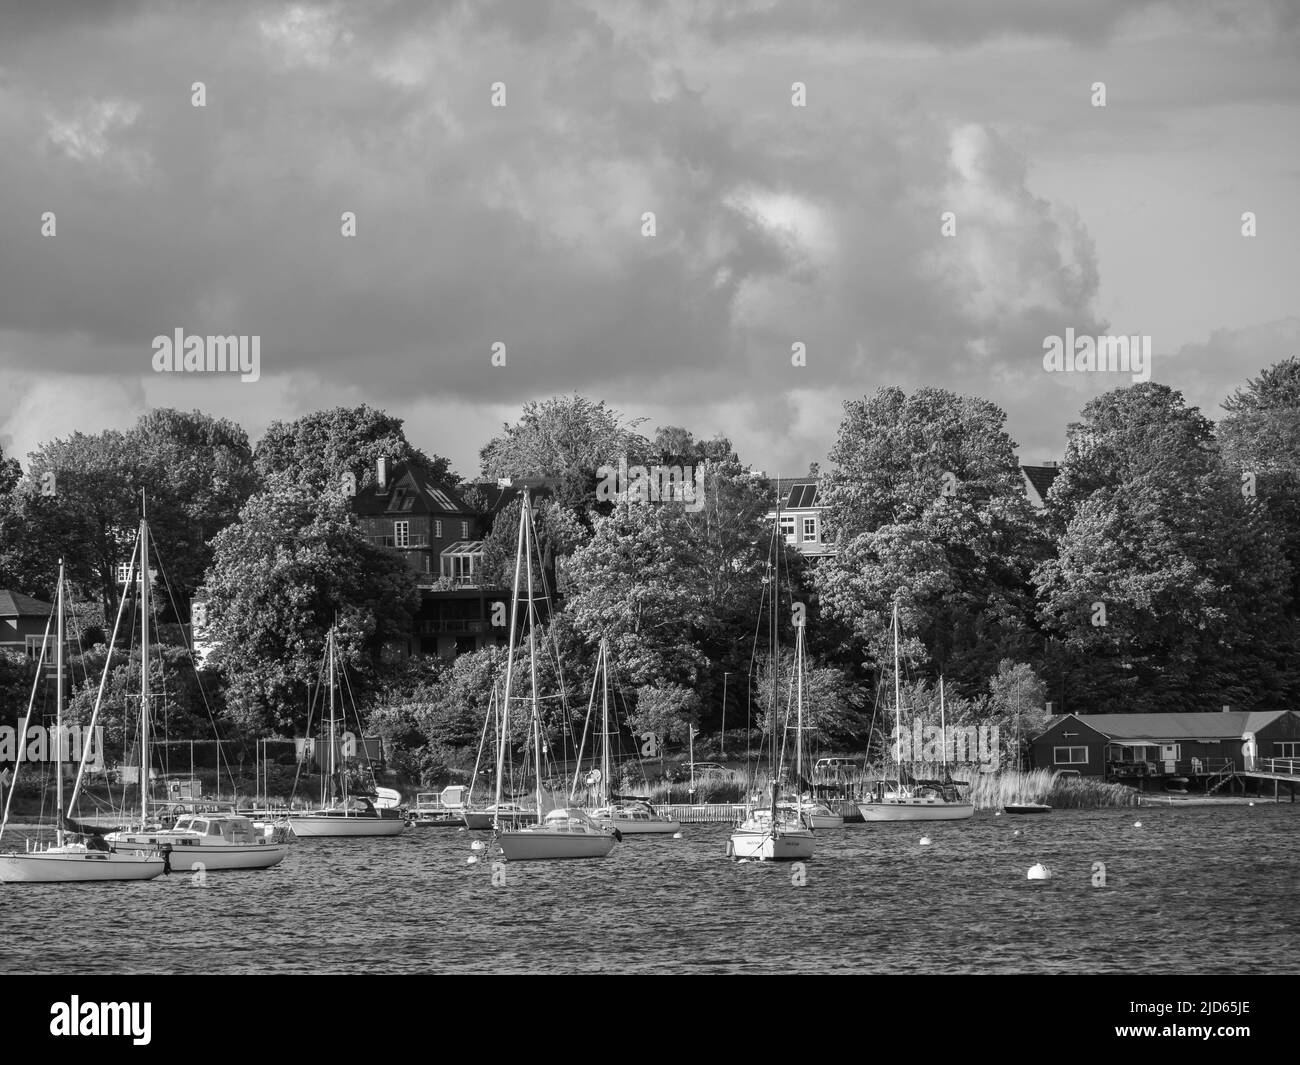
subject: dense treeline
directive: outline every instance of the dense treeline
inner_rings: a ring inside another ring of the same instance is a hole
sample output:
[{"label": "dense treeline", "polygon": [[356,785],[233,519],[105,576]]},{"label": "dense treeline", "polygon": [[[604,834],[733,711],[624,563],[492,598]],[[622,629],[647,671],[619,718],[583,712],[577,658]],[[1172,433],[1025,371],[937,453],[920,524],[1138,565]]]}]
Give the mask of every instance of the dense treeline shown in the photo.
[{"label": "dense treeline", "polygon": [[[930,714],[942,675],[951,720],[1029,727],[1047,712],[1249,709],[1295,705],[1300,681],[1300,360],[1286,359],[1228,396],[1217,426],[1168,387],[1147,381],[1094,398],[1068,428],[1066,451],[1043,513],[1028,505],[1005,415],[993,402],[936,389],[885,389],[846,404],[819,498],[837,553],[812,562],[780,543],[766,517],[776,501],[772,482],[746,465],[723,436],[704,441],[678,426],[649,435],[606,404],[575,396],[534,402],[481,449],[479,476],[549,476],[555,487],[537,506],[538,542],[548,567],[563,560],[564,596],[548,626],[543,674],[568,700],[548,700],[546,724],[557,744],[578,735],[599,639],[608,639],[620,702],[633,730],[672,745],[693,725],[704,731],[758,728],[785,712],[796,609],[808,617],[810,721],[816,747],[861,750],[892,699],[890,614],[898,601],[907,703]],[[122,591],[117,569],[129,560],[143,496],[160,553],[157,674],[170,734],[252,737],[302,730],[327,631],[333,625],[352,690],[409,775],[429,783],[472,761],[493,683],[505,667],[498,647],[460,656],[454,663],[389,660],[384,648],[408,635],[419,600],[412,573],[396,557],[362,538],[344,486],[372,484],[376,458],[421,462],[437,483],[459,483],[447,460],[412,446],[399,419],[366,407],[323,411],[272,426],[254,449],[240,426],[196,412],[152,411],[130,430],[50,440],[20,464],[0,454],[0,586],[48,599],[62,558],[75,596],[72,716],[88,713],[106,659],[108,701],[122,706],[139,667],[138,646],[104,647]],[[612,503],[596,491],[599,467],[626,462],[688,465],[704,469],[704,505]],[[484,549],[484,572],[508,585],[520,505],[489,515],[483,493],[463,492],[490,525]],[[198,587],[205,587],[215,649],[196,680],[187,679],[182,626]],[[0,653],[0,714],[8,724],[25,709],[31,667],[18,655]],[[780,651],[774,677],[768,636],[775,631]]]}]

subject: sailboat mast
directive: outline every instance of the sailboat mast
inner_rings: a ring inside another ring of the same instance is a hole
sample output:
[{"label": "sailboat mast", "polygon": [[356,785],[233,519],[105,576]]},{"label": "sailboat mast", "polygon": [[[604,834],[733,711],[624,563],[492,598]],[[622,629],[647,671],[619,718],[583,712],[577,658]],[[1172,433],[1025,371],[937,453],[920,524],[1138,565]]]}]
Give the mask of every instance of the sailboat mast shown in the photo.
[{"label": "sailboat mast", "polygon": [[57,616],[56,631],[56,715],[55,741],[56,745],[57,811],[56,833],[58,845],[62,846],[64,841],[63,762],[64,739],[62,721],[62,710],[64,698],[64,566],[61,558],[59,566],[58,589],[56,601]]},{"label": "sailboat mast", "polygon": [[336,769],[336,752],[335,747],[337,731],[335,717],[335,703],[334,680],[335,676],[334,637],[334,631],[333,627],[329,630],[328,643],[328,664],[329,734],[328,738],[329,752],[329,771],[328,775],[329,787],[333,788]]},{"label": "sailboat mast", "polygon": [[944,773],[945,781],[947,777],[947,764],[946,723],[944,699],[944,679],[942,673],[940,676],[940,703],[941,725],[941,735],[942,751],[941,756]]},{"label": "sailboat mast", "polygon": [[602,760],[602,806],[608,804],[612,799],[610,784],[609,721],[609,705],[608,696],[609,686],[608,663],[608,653],[606,641],[602,637],[601,646],[600,664],[603,670],[602,677],[602,729],[603,737]]},{"label": "sailboat mast", "polygon": [[901,689],[899,673],[899,650],[898,609],[897,596],[895,596],[893,607],[893,645],[895,700],[895,728],[897,756],[901,784],[902,764]]},{"label": "sailboat mast", "polygon": [[528,639],[531,689],[532,720],[534,737],[535,793],[538,825],[542,823],[541,747],[540,713],[536,667],[535,636],[535,606],[533,598],[532,541],[532,527],[530,503],[526,488],[523,505],[525,521],[524,530],[528,593]]},{"label": "sailboat mast", "polygon": [[148,524],[143,512],[144,506],[142,497],[142,514],[140,526],[140,561],[142,633],[141,639],[141,803],[142,827],[148,823],[149,778],[151,765],[149,731],[149,635],[150,589],[148,558]]},{"label": "sailboat mast", "polygon": [[804,623],[801,619],[797,629],[796,653],[797,665],[797,705],[796,738],[796,805],[800,820],[802,820],[802,767],[801,757],[802,749],[802,722],[803,688]]},{"label": "sailboat mast", "polygon": [[506,746],[508,739],[514,659],[516,648],[517,618],[519,599],[519,589],[525,539],[528,491],[525,487],[523,495],[517,544],[516,561],[512,590],[511,612],[503,703],[500,709],[500,719],[495,800],[496,806],[495,822],[500,826],[500,808]]}]

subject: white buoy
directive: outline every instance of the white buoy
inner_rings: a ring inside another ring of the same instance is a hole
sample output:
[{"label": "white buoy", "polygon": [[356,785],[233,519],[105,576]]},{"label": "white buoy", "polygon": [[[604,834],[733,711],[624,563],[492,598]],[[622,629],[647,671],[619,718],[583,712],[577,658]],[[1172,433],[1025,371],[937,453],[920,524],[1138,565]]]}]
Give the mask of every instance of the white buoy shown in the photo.
[{"label": "white buoy", "polygon": [[1002,816],[1002,811],[996,811],[995,813],[995,817],[999,817]]},{"label": "white buoy", "polygon": [[919,842],[921,846],[930,845],[932,841],[929,836],[922,836]]},{"label": "white buoy", "polygon": [[1140,820],[1135,822],[1133,827],[1137,828],[1141,828],[1142,827],[1142,823]]},{"label": "white buoy", "polygon": [[479,860],[476,856],[471,856],[467,858],[467,865],[471,865],[476,864]]},{"label": "white buoy", "polygon": [[1021,830],[1017,829],[1013,831],[1013,836],[1018,836],[1021,834]]},{"label": "white buoy", "polygon": [[481,841],[475,840],[471,845],[471,850],[476,851],[481,851],[485,849],[485,844]]},{"label": "white buoy", "polygon": [[1028,870],[1027,878],[1030,880],[1047,880],[1051,878],[1052,874],[1050,870],[1039,862]]},{"label": "white buoy", "polygon": [[680,831],[678,831],[671,837],[674,839],[682,839],[684,834]]},{"label": "white buoy", "polygon": [[1252,807],[1256,804],[1252,801],[1248,803],[1248,806]]},{"label": "white buoy", "polygon": [[467,831],[466,826],[462,826],[457,829],[458,833]]}]

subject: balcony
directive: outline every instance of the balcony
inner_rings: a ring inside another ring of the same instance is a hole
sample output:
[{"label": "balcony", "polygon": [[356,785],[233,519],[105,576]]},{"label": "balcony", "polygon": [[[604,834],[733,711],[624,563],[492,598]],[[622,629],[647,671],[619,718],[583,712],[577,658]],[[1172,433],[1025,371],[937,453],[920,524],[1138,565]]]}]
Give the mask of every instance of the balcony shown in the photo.
[{"label": "balcony", "polygon": [[405,543],[398,545],[393,535],[372,535],[365,538],[374,546],[400,550],[411,548],[424,548],[429,546],[429,539],[427,534],[410,534],[407,538]]}]

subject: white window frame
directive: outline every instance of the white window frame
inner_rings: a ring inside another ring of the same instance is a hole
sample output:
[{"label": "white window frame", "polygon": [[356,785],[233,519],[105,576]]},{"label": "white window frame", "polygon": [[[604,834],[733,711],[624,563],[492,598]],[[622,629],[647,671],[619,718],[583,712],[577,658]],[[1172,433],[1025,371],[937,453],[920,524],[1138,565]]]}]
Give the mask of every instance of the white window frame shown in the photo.
[{"label": "white window frame", "polygon": [[818,522],[816,516],[805,516],[802,520],[802,539],[806,542],[818,542]]},{"label": "white window frame", "polygon": [[394,521],[394,546],[398,548],[406,548],[410,546],[410,525],[409,521]]},{"label": "white window frame", "polygon": [[[1053,765],[1089,765],[1088,746],[1053,746]],[[1082,752],[1082,759],[1076,759],[1073,755],[1074,752]],[[1060,752],[1067,752],[1067,757],[1063,759]]]},{"label": "white window frame", "polygon": [[461,539],[467,541],[471,540],[472,538],[470,534],[470,522],[467,520],[461,520]]},{"label": "white window frame", "polygon": [[443,537],[442,523],[442,519],[436,519],[433,521],[434,531],[434,537],[439,539]]},{"label": "white window frame", "polygon": [[781,515],[779,519],[779,531],[786,543],[796,543],[796,520],[794,515]]},{"label": "white window frame", "polygon": [[1273,756],[1279,758],[1288,758],[1293,759],[1300,758],[1300,741],[1273,741]]}]

